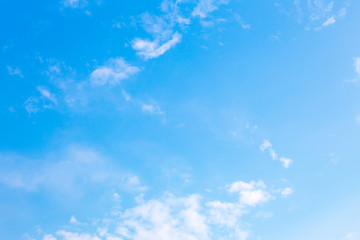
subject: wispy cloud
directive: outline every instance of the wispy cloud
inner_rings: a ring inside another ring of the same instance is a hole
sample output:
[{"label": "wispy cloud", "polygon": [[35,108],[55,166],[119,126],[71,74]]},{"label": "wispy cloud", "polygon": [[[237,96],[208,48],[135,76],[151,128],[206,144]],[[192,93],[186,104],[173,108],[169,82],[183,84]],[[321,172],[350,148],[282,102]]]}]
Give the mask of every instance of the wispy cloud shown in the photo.
[{"label": "wispy cloud", "polygon": [[281,194],[283,197],[287,197],[291,195],[292,193],[293,195],[294,190],[292,188],[288,187],[284,188],[281,192]]},{"label": "wispy cloud", "polygon": [[309,30],[313,30],[317,31],[336,23],[338,19],[343,18],[346,16],[347,9],[349,5],[349,1],[344,1],[341,3],[328,0],[296,0],[291,3],[287,1],[278,1],[275,5],[281,12],[286,14],[290,16],[295,16],[298,22],[306,25],[305,29]]},{"label": "wispy cloud", "polygon": [[274,160],[278,160],[281,162],[284,168],[290,168],[288,167],[292,164],[293,160],[289,158],[281,157],[280,159],[278,158],[278,154],[276,152],[272,147],[272,143],[269,141],[265,139],[264,139],[262,144],[259,147],[260,151],[263,152],[267,150],[269,151],[269,153],[270,157]]},{"label": "wispy cloud", "polygon": [[53,94],[48,90],[45,88],[41,86],[38,86],[37,89],[40,93],[42,98],[49,101],[50,102],[56,105],[57,104],[57,100],[54,94]]},{"label": "wispy cloud", "polygon": [[161,115],[165,114],[164,113],[159,106],[152,104],[143,104],[141,108],[142,112],[149,114]]},{"label": "wispy cloud", "polygon": [[336,16],[332,16],[326,20],[322,25],[324,27],[326,27],[335,23],[336,22],[335,17]]},{"label": "wispy cloud", "polygon": [[145,60],[149,59],[156,58],[162,55],[181,41],[182,37],[182,35],[176,32],[172,35],[171,39],[167,41],[162,43],[159,39],[155,39],[154,41],[146,40],[137,38],[133,40],[132,45],[133,49],[137,51],[137,54],[144,58]]},{"label": "wispy cloud", "polygon": [[62,3],[64,7],[73,8],[80,8],[85,6],[89,3],[85,0],[63,0]]},{"label": "wispy cloud", "polygon": [[69,223],[76,225],[81,225],[81,223],[77,220],[75,216],[71,216],[70,221],[69,219]]},{"label": "wispy cloud", "polygon": [[132,66],[125,62],[126,61],[122,58],[113,58],[108,60],[108,63],[104,66],[99,67],[92,72],[90,76],[90,80],[92,84],[97,85],[115,85],[119,84],[122,80],[126,79],[135,74],[139,72],[140,70],[138,67]]},{"label": "wispy cloud", "polygon": [[228,4],[229,0],[199,0],[199,1],[194,9],[192,13],[192,16],[195,17],[205,18],[209,15],[208,14],[218,9],[219,6],[223,4]]},{"label": "wispy cloud", "polygon": [[55,155],[44,156],[41,160],[28,159],[22,156],[10,155],[0,155],[0,159],[4,164],[0,174],[0,183],[7,185],[8,187],[21,189],[32,192],[44,189],[47,191],[74,196],[78,196],[85,192],[90,190],[86,187],[89,183],[100,186],[104,186],[135,190],[142,191],[146,189],[140,182],[138,178],[132,174],[126,173],[120,169],[115,169],[110,160],[105,157],[98,152],[90,148],[75,146],[68,146],[64,151],[60,151]]},{"label": "wispy cloud", "polygon": [[[203,26],[207,26],[208,23],[212,26],[213,22],[206,22],[204,19],[208,17],[210,13],[218,9],[219,5],[226,4],[231,0],[202,0],[196,1],[196,6],[192,8],[193,3],[185,0],[164,0],[161,4],[160,8],[162,12],[162,14],[158,16],[147,13],[142,14],[140,18],[144,30],[153,37],[151,39],[135,38],[131,43],[132,47],[137,53],[140,56],[145,60],[159,57],[181,42],[183,30],[187,28],[191,23],[193,19],[199,18]],[[193,9],[190,12],[185,10],[186,15],[182,14],[184,9]],[[242,24],[243,28],[249,29],[247,28],[251,27],[247,24]]]},{"label": "wispy cloud", "polygon": [[21,71],[18,67],[15,67],[7,66],[8,73],[11,75],[17,76],[23,78],[24,78],[24,77]]},{"label": "wispy cloud", "polygon": [[41,110],[46,109],[53,108],[56,104],[57,106],[57,100],[56,96],[47,89],[45,87],[39,86],[38,85],[37,89],[40,94],[40,96],[33,96],[28,98],[24,103],[25,110],[30,114],[34,114]]}]

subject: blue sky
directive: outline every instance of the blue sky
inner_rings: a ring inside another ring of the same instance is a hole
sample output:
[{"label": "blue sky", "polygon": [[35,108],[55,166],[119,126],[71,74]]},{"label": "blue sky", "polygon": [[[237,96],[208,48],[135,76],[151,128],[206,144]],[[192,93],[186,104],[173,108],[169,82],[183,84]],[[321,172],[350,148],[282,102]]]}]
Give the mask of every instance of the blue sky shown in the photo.
[{"label": "blue sky", "polygon": [[134,0],[130,1],[98,0],[4,1],[0,2],[0,75],[2,86],[0,90],[0,239],[11,240],[242,240],[360,240],[360,227],[360,88],[360,1],[351,0],[255,0]]}]

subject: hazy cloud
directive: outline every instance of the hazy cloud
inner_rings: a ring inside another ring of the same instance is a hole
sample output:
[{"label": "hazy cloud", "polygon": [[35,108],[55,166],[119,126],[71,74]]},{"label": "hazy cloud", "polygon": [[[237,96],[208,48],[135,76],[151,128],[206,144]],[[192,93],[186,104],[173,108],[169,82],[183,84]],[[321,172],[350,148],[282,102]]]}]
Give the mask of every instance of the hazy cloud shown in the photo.
[{"label": "hazy cloud", "polygon": [[107,64],[104,66],[99,67],[92,72],[90,76],[90,80],[92,84],[97,85],[107,85],[105,84],[114,85],[119,84],[121,80],[122,80],[126,79],[139,72],[141,70],[137,67],[127,64],[123,58],[112,58],[110,59],[109,59]]}]

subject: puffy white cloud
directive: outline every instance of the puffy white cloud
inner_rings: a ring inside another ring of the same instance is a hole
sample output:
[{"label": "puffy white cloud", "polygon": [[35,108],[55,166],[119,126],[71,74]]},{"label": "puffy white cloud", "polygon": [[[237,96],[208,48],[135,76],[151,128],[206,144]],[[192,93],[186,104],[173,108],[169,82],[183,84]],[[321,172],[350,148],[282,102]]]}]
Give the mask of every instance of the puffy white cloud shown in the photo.
[{"label": "puffy white cloud", "polygon": [[[177,197],[167,192],[161,197],[147,200],[143,200],[143,196],[135,198],[136,202],[135,206],[121,210],[115,214],[106,215],[103,221],[96,221],[91,224],[97,229],[96,233],[90,232],[88,228],[83,225],[78,225],[73,227],[76,231],[65,230],[60,230],[55,235],[63,240],[123,240],[127,239],[138,240],[167,240],[171,239],[176,240],[207,240],[214,239],[231,240],[235,239],[240,240],[244,240],[248,239],[250,235],[250,231],[244,227],[244,223],[242,217],[247,214],[257,205],[268,201],[274,198],[265,190],[266,186],[262,181],[254,181],[248,182],[238,181],[227,186],[228,192],[240,194],[236,201],[226,202],[216,199],[208,201],[202,196],[198,194],[193,194],[183,197]],[[273,192],[281,195],[282,192]],[[81,228],[87,229],[81,232]],[[46,239],[43,240],[54,240],[50,238]]]},{"label": "puffy white cloud", "polygon": [[141,70],[137,67],[127,64],[123,58],[110,58],[107,65],[99,67],[91,73],[90,78],[91,83],[95,85],[107,85],[105,84],[114,85],[119,84],[121,80],[122,80],[126,79],[140,71]]},{"label": "puffy white cloud", "polygon": [[24,78],[24,77],[21,71],[18,67],[15,67],[7,66],[8,73],[11,75],[20,76],[18,77]]},{"label": "puffy white cloud", "polygon": [[272,147],[272,145],[268,140],[264,139],[262,144],[260,145],[259,149],[263,152],[267,149],[271,147]]},{"label": "puffy white cloud", "polygon": [[176,32],[172,35],[171,39],[163,43],[158,39],[153,40],[153,41],[141,39],[137,38],[133,40],[132,45],[133,49],[137,51],[137,54],[144,58],[145,60],[149,59],[156,58],[162,55],[181,41],[182,37],[182,35]]},{"label": "puffy white cloud", "polygon": [[208,227],[205,223],[205,216],[200,213],[200,199],[198,195],[193,195],[183,198],[176,198],[171,195],[162,200],[149,200],[148,202],[144,202],[133,208],[125,211],[122,215],[123,221],[119,224],[117,233],[127,238],[137,240],[152,240],[150,239],[165,240],[171,239],[178,240],[182,240],[209,239],[208,234]]},{"label": "puffy white cloud", "polygon": [[280,162],[282,162],[284,168],[289,168],[289,167],[293,161],[291,160],[293,159],[282,157],[278,160],[280,160]]},{"label": "puffy white cloud", "polygon": [[217,201],[211,201],[206,203],[206,207],[208,208],[208,218],[210,223],[217,224],[221,226],[234,227],[237,223],[240,217],[246,213],[246,209],[245,208],[242,204],[238,203],[225,202]]},{"label": "puffy white cloud", "polygon": [[229,192],[234,193],[238,193],[239,195],[239,202],[242,204],[250,206],[255,206],[261,203],[262,203],[266,202],[270,200],[271,196],[267,191],[265,191],[266,187],[264,183],[261,181],[257,181],[259,182],[252,181],[248,183],[240,181],[239,182],[235,182],[231,184],[228,188]]}]

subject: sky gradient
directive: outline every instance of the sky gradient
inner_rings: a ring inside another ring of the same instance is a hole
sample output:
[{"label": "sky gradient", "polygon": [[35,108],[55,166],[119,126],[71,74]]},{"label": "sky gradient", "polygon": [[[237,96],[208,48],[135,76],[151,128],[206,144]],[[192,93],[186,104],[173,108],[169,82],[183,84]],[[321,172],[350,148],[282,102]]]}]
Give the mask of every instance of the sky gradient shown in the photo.
[{"label": "sky gradient", "polygon": [[63,0],[13,1],[0,0],[0,77],[2,85],[0,89],[0,240],[316,240],[360,240],[360,13],[360,1],[350,0],[152,0]]}]

